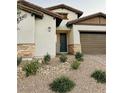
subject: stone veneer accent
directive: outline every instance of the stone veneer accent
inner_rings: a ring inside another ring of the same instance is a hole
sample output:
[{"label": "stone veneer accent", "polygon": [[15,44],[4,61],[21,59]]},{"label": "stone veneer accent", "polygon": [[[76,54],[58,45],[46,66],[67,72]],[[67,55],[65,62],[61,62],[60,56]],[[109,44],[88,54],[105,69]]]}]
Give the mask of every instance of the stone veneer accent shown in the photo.
[{"label": "stone veneer accent", "polygon": [[69,54],[75,54],[77,52],[81,52],[81,44],[69,44],[68,47]]},{"label": "stone veneer accent", "polygon": [[34,56],[35,44],[34,43],[30,43],[24,44],[26,43],[22,44],[17,44],[17,55],[20,56],[27,58],[33,57]]}]

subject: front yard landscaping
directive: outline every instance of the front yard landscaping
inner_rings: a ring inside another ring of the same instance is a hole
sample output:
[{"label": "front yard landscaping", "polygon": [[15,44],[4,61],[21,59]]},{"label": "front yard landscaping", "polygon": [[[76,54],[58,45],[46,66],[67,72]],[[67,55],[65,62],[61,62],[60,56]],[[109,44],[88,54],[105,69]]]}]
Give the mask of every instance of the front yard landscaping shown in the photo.
[{"label": "front yard landscaping", "polygon": [[78,69],[81,63],[79,61],[75,61],[71,64],[71,68],[76,70],[77,69]]},{"label": "front yard landscaping", "polygon": [[[67,55],[67,59],[64,54],[60,56],[60,55],[53,59],[49,60],[49,63],[50,64],[44,64],[38,63],[41,66],[37,66],[37,62],[35,63],[28,61],[23,61],[19,64],[17,74],[17,85],[18,93],[105,93],[106,88],[105,83],[105,72],[104,72],[106,67],[105,60],[105,55],[84,55],[83,59],[79,53],[77,57],[78,60],[77,60],[76,60],[75,56],[71,55]],[[64,62],[61,61],[61,57],[62,57],[63,60],[65,58]],[[29,68],[33,68],[33,70],[32,70]],[[45,58],[47,59],[47,58],[49,59],[49,57]],[[80,60],[81,58],[81,61],[78,61]],[[98,80],[103,80],[101,81]],[[41,60],[40,62],[42,62]],[[48,63],[48,61],[46,62]],[[24,68],[25,66],[25,70]],[[58,86],[60,87],[57,87]]]},{"label": "front yard landscaping", "polygon": [[98,84],[99,82],[102,83],[106,83],[106,73],[105,72],[100,70],[96,70],[96,71],[92,73],[91,77],[93,77],[96,81],[97,79]]},{"label": "front yard landscaping", "polygon": [[74,88],[75,84],[74,82],[67,77],[66,76],[62,76],[60,77],[55,79],[50,85],[50,87],[53,91],[61,93],[65,93],[72,90]]}]

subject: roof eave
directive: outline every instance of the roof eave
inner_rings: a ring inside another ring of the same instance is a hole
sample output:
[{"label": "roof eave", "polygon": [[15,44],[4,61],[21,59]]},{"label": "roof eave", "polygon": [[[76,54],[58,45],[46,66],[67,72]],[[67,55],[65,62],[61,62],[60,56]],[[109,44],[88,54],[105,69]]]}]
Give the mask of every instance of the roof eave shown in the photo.
[{"label": "roof eave", "polygon": [[38,11],[42,12],[51,16],[55,18],[57,18],[61,20],[63,19],[61,16],[54,13],[43,8],[31,3],[24,0],[19,0],[18,3],[19,4],[21,4],[28,7]]},{"label": "roof eave", "polygon": [[65,25],[70,26],[79,22],[82,21],[86,20],[90,18],[98,16],[102,16],[106,18],[106,14],[105,14],[101,12],[94,14],[83,17],[78,19],[67,22],[67,24]]},{"label": "roof eave", "polygon": [[24,6],[20,4],[17,4],[17,8],[18,8],[25,11],[36,15],[37,17],[42,18],[43,18],[43,13],[39,11],[34,10],[31,8]]},{"label": "roof eave", "polygon": [[59,4],[61,5],[58,5],[46,8],[48,10],[53,10],[61,8],[64,8],[74,12],[78,14],[78,19],[83,13],[83,12],[74,8],[71,7],[64,4]]}]

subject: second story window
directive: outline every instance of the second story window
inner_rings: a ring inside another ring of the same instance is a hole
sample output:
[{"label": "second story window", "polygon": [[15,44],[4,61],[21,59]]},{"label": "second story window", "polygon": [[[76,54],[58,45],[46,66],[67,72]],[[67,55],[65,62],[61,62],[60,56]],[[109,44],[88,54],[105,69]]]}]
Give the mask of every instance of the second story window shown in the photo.
[{"label": "second story window", "polygon": [[66,20],[68,20],[68,14],[66,13],[57,13],[62,16],[64,16],[62,17]]}]

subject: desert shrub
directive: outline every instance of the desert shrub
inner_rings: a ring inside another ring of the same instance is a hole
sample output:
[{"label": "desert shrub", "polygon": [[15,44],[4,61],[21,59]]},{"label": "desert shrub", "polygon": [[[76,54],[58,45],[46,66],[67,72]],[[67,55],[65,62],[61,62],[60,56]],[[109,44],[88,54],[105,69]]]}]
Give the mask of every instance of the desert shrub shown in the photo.
[{"label": "desert shrub", "polygon": [[80,62],[79,61],[75,61],[71,64],[71,68],[76,70],[77,69],[79,68],[80,64]]},{"label": "desert shrub", "polygon": [[61,77],[54,80],[50,85],[50,87],[52,90],[53,91],[60,93],[65,93],[72,90],[74,88],[75,84],[75,83],[68,78],[69,77],[62,76]]},{"label": "desert shrub", "polygon": [[66,62],[67,61],[67,57],[66,54],[61,54],[60,58],[59,56],[60,62]]},{"label": "desert shrub", "polygon": [[25,64],[25,67],[24,65],[23,69],[25,72],[27,77],[31,75],[36,75],[36,73],[40,66],[40,62],[39,64],[38,60],[35,60],[30,63]]},{"label": "desert shrub", "polygon": [[96,70],[96,71],[92,73],[91,77],[93,77],[96,81],[97,79],[98,84],[99,82],[102,83],[106,83],[106,73],[105,72],[100,70]]},{"label": "desert shrub", "polygon": [[44,59],[45,64],[48,64],[51,59],[51,57],[48,53],[44,56],[43,60]]},{"label": "desert shrub", "polygon": [[79,52],[76,52],[75,57],[76,60],[81,61],[83,60],[83,54]]},{"label": "desert shrub", "polygon": [[19,57],[18,55],[17,60],[17,67],[22,61],[22,57],[21,56]]}]

